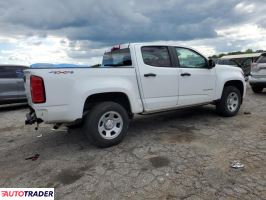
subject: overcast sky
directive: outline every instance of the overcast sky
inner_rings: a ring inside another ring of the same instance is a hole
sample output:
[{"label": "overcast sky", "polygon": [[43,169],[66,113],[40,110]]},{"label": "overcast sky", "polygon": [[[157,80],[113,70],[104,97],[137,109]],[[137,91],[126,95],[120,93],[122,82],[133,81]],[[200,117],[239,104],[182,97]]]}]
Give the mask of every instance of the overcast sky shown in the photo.
[{"label": "overcast sky", "polygon": [[175,41],[181,45],[191,46],[201,51],[207,56],[222,52],[245,50],[249,48],[256,49],[266,49],[266,5],[265,0],[162,0],[0,0],[0,63],[10,64],[14,63],[27,65],[40,62],[63,63],[95,64],[100,62],[100,57],[107,46],[128,42],[157,41]]}]

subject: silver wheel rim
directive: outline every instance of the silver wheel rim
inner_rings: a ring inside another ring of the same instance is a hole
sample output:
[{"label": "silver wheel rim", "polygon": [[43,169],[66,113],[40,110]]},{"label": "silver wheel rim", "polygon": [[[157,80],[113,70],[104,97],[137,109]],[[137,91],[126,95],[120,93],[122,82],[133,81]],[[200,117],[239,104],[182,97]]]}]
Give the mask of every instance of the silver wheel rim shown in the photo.
[{"label": "silver wheel rim", "polygon": [[103,138],[109,140],[116,138],[121,132],[123,127],[123,120],[120,114],[114,111],[108,111],[102,115],[98,123],[98,131]]},{"label": "silver wheel rim", "polygon": [[239,105],[239,98],[237,94],[238,93],[232,92],[228,95],[227,102],[227,107],[230,112],[235,112],[237,109]]}]

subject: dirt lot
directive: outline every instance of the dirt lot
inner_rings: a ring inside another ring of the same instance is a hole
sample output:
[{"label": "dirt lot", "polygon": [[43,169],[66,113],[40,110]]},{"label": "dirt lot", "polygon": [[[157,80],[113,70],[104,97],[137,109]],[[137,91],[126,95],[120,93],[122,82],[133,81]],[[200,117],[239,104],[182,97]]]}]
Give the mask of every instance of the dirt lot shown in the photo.
[{"label": "dirt lot", "polygon": [[[266,93],[255,95],[249,89],[244,104],[238,116],[231,118],[222,118],[216,115],[213,106],[209,106],[148,116],[140,116],[135,118],[130,127],[129,133],[122,144],[108,149],[99,149],[90,145],[81,130],[67,131],[62,130],[52,131],[50,127],[43,125],[41,129],[42,137],[38,137],[32,126],[24,126],[24,116],[27,111],[25,107],[0,108],[0,187],[54,187],[56,192],[56,199],[143,199],[266,199]],[[245,166],[243,170],[230,169],[230,161],[240,160]],[[35,161],[24,159],[37,153],[41,156]]]}]

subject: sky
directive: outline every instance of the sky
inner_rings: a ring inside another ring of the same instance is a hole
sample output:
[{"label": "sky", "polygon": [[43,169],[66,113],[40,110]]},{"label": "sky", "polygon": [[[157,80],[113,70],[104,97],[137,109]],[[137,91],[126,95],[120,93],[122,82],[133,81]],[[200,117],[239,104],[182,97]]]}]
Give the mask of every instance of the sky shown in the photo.
[{"label": "sky", "polygon": [[107,48],[114,45],[131,42],[172,41],[183,46],[193,47],[207,56],[223,52],[238,51],[243,51],[250,48],[256,50],[262,49],[266,50],[266,0],[157,0],[7,0],[0,0],[0,64],[18,64],[29,65],[35,63],[70,63],[91,65],[101,63],[101,57]]}]

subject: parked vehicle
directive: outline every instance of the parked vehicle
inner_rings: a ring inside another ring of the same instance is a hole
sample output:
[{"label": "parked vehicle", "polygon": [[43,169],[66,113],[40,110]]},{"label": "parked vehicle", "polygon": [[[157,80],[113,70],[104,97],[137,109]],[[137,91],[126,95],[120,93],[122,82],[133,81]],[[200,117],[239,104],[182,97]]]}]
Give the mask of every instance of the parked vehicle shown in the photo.
[{"label": "parked vehicle", "polygon": [[244,72],[245,76],[245,81],[248,81],[249,74],[250,73],[246,71],[248,70],[244,70],[245,68],[245,66],[243,66],[237,62],[238,61],[231,59],[233,60],[229,59],[224,59],[224,58],[222,59],[218,59],[216,62],[217,64],[222,65],[228,65],[241,68],[241,69],[246,72]]},{"label": "parked vehicle", "polygon": [[23,78],[24,76],[23,70],[27,69],[26,68],[25,66],[11,65],[0,65],[0,104],[16,103],[23,102],[27,102],[26,92],[25,90]]},{"label": "parked vehicle", "polygon": [[251,70],[251,74],[249,80],[249,82],[254,93],[261,93],[266,86],[266,53],[263,53],[258,59],[256,62],[252,64]]},{"label": "parked vehicle", "polygon": [[136,43],[126,44],[111,48],[104,54],[102,65],[94,68],[38,69],[30,69],[25,72],[26,80],[26,89],[31,111],[27,116],[26,124],[38,123],[42,121],[56,125],[63,124],[68,125],[81,120],[83,124],[84,131],[93,143],[100,147],[108,147],[119,143],[126,135],[130,120],[134,114],[151,114],[157,112],[207,104],[211,103],[216,105],[218,113],[223,116],[230,117],[236,115],[240,108],[246,89],[243,71],[239,68],[228,66],[219,66],[215,67],[215,63],[191,48],[178,46],[174,44],[168,45],[161,43]]},{"label": "parked vehicle", "polygon": [[251,67],[252,62],[253,62],[258,59],[258,57],[262,54],[260,53],[249,53],[245,54],[242,54],[226,55],[218,59],[217,63],[223,65],[230,65],[234,66],[239,67],[243,70],[246,77],[247,77],[250,75]]}]

